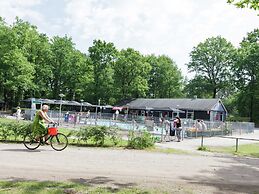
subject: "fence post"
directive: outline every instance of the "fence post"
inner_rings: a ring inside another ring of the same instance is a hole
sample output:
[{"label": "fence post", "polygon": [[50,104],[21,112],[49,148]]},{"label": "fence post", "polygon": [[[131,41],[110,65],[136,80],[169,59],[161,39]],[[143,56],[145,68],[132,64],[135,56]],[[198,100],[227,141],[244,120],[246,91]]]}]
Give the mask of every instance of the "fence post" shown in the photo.
[{"label": "fence post", "polygon": [[238,152],[238,142],[239,138],[236,138],[236,152]]}]

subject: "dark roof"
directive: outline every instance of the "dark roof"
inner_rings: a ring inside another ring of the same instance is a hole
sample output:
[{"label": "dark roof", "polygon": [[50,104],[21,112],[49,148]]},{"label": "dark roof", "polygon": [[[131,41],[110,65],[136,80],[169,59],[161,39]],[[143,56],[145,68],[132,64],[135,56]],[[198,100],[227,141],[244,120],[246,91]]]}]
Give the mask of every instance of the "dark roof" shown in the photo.
[{"label": "dark roof", "polygon": [[[56,104],[56,105],[61,103],[61,100],[51,99],[43,99],[39,98],[41,99],[34,99],[37,104],[41,104],[39,103],[45,104],[43,103],[50,104]],[[81,103],[76,101],[72,101],[62,100],[62,104],[65,105],[82,106],[80,105],[85,106],[91,106],[93,105],[87,102],[83,102]],[[31,102],[32,100],[32,98],[29,98],[22,101],[28,102]]]},{"label": "dark roof", "polygon": [[156,108],[156,109],[166,107],[173,109],[190,110],[197,110],[208,111],[213,109],[218,103],[222,104],[223,107],[225,111],[227,111],[226,110],[220,99],[148,99],[141,98],[133,100],[132,101],[124,105],[132,109],[143,109],[143,107]]}]

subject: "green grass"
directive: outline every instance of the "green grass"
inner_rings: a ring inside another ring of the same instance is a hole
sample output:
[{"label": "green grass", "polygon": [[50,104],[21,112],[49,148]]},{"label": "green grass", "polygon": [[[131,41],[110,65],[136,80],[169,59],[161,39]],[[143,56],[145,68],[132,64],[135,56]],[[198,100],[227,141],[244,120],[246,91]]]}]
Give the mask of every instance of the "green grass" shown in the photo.
[{"label": "green grass", "polygon": [[221,153],[227,153],[242,156],[248,156],[255,157],[259,158],[259,143],[255,143],[257,144],[249,144],[239,145],[238,150],[238,152],[234,151],[236,150],[236,147],[234,146],[222,147],[224,146],[212,147],[208,147],[206,151]]},{"label": "green grass", "polygon": [[151,148],[145,149],[146,151],[155,152],[163,153],[168,154],[191,154],[190,152],[182,150],[170,148],[165,148],[153,147],[155,148]]},{"label": "green grass", "polygon": [[63,182],[41,181],[43,182],[35,181],[0,181],[0,193],[3,194],[62,194],[66,193],[70,194],[75,193],[101,194],[115,193],[122,194],[145,194],[166,193],[162,191],[152,190],[145,190],[133,187],[120,188],[100,187],[95,187],[80,183],[72,182]]}]

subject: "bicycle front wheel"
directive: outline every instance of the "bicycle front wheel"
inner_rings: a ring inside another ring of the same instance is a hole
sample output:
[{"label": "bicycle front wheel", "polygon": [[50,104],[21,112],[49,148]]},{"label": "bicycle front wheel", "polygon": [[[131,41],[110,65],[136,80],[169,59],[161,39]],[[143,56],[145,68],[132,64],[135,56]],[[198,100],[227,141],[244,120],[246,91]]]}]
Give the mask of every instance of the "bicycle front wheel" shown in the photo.
[{"label": "bicycle front wheel", "polygon": [[36,140],[35,136],[34,135],[30,133],[30,134],[25,135],[23,142],[23,143],[27,149],[32,150],[33,150],[37,149],[40,145],[40,141]]},{"label": "bicycle front wheel", "polygon": [[65,134],[59,133],[56,135],[51,137],[50,141],[51,145],[52,148],[57,151],[61,151],[65,149],[66,148],[68,144],[68,140],[66,136],[64,135]]}]

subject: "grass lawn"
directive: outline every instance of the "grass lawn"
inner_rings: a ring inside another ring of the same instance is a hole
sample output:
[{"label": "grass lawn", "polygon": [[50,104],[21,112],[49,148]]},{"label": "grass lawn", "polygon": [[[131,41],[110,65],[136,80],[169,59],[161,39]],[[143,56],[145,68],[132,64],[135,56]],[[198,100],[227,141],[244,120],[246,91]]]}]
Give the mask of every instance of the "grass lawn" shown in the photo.
[{"label": "grass lawn", "polygon": [[0,193],[3,194],[65,194],[63,193],[71,194],[77,193],[100,194],[106,194],[110,193],[127,194],[145,194],[166,193],[162,191],[151,190],[149,191],[136,188],[132,187],[125,188],[95,187],[89,186],[85,184],[72,182],[59,182],[45,181],[41,182],[37,181],[0,181]]},{"label": "grass lawn", "polygon": [[251,144],[239,145],[238,150],[238,152],[235,152],[236,148],[235,146],[223,147],[206,147],[206,149],[205,151],[217,152],[222,153],[228,153],[236,155],[244,156],[248,156],[255,157],[259,158],[259,143],[254,143],[256,144]]}]

